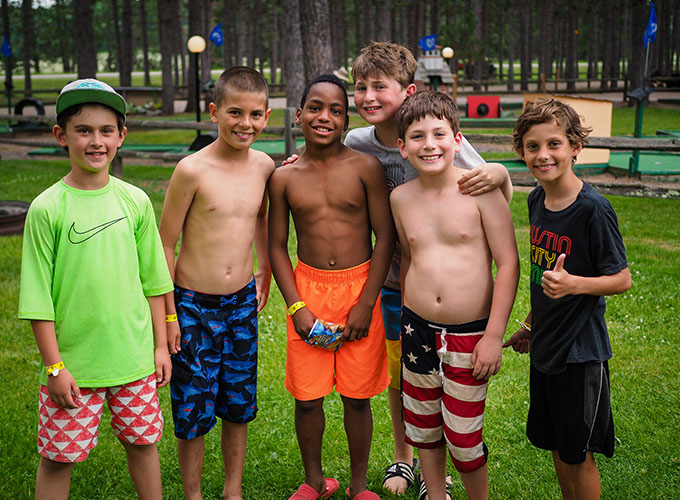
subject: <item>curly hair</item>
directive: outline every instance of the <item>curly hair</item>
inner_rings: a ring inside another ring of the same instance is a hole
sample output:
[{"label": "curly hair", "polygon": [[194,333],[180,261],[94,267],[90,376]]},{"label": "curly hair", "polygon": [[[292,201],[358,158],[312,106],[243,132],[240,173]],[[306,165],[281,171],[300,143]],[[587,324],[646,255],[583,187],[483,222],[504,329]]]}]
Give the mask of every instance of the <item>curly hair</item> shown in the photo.
[{"label": "curly hair", "polygon": [[583,125],[581,116],[569,105],[554,98],[539,98],[526,104],[523,112],[519,117],[515,125],[512,140],[513,149],[519,154],[523,154],[523,137],[532,126],[544,123],[556,122],[563,130],[571,145],[575,146],[587,143],[586,138],[593,128]]}]

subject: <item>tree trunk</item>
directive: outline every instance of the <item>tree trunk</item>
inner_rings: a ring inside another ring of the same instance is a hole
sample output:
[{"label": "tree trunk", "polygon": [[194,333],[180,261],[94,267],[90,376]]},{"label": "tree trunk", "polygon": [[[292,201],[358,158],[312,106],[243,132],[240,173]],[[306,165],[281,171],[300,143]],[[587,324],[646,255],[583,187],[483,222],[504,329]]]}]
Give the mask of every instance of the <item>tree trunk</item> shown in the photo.
[{"label": "tree trunk", "polygon": [[147,15],[146,13],[145,0],[139,0],[140,20],[140,26],[142,46],[143,58],[144,86],[151,86],[149,55],[149,48],[147,32],[148,28]]},{"label": "tree trunk", "polygon": [[393,38],[392,31],[392,23],[391,8],[392,4],[391,0],[377,0],[375,20],[375,41],[389,41]]},{"label": "tree trunk", "polygon": [[359,14],[363,7],[363,2],[360,0],[354,0],[353,5],[353,11],[355,34],[355,53],[358,54],[364,46],[364,38],[362,32],[362,28],[361,17]]},{"label": "tree trunk", "polygon": [[227,69],[235,65],[236,41],[236,35],[233,17],[235,11],[234,0],[223,0],[223,10],[221,19],[224,37],[224,44],[222,48],[222,60],[223,68]]},{"label": "tree trunk", "polygon": [[[113,24],[112,30],[114,34],[115,48],[115,71],[120,74],[123,66],[122,57],[122,44],[121,39],[119,15],[118,0],[111,0],[111,21]],[[109,69],[111,69],[110,61],[112,60],[111,55],[111,48],[109,45]]]},{"label": "tree trunk", "polygon": [[32,95],[31,69],[31,60],[34,41],[33,33],[32,8],[32,0],[23,0],[21,8],[22,8],[22,21],[23,43],[24,86],[24,96],[27,97]]},{"label": "tree trunk", "polygon": [[277,72],[279,61],[278,48],[279,42],[279,17],[278,13],[279,7],[279,0],[270,0],[271,15],[270,22],[271,29],[270,32],[269,44],[270,54],[270,81],[271,85],[277,85]]},{"label": "tree trunk", "polygon": [[599,26],[600,14],[598,6],[600,4],[594,3],[589,5],[589,9],[588,15],[590,19],[588,41],[588,68],[587,79],[596,79],[598,75],[599,45]]},{"label": "tree trunk", "polygon": [[516,0],[519,4],[520,20],[519,25],[520,40],[519,38],[520,50],[521,78],[520,88],[524,91],[528,90],[528,83],[532,76],[531,63],[531,47],[529,34],[531,27],[530,18],[531,20],[531,7],[529,3],[522,0]]},{"label": "tree trunk", "polygon": [[[514,64],[516,48],[515,45],[515,35],[517,28],[518,21],[517,16],[513,15],[509,18],[508,33],[508,60],[507,83],[507,91],[514,91]],[[511,1],[509,7],[513,6]]]},{"label": "tree trunk", "polygon": [[566,7],[567,23],[567,33],[566,35],[567,45],[564,76],[567,80],[567,90],[575,90],[575,81],[578,77],[578,57],[579,19],[577,5]]},{"label": "tree trunk", "polygon": [[172,25],[176,4],[180,0],[158,0],[157,4],[157,8],[159,32],[159,46],[161,54],[162,86],[162,112],[165,116],[174,114],[174,98],[175,88],[173,84],[173,70],[172,65],[174,41]]},{"label": "tree trunk", "polygon": [[[645,0],[631,0],[631,50],[628,68],[628,72],[629,88],[632,90],[643,86],[643,73],[645,62],[645,50],[643,46],[643,37],[647,24],[649,13],[649,9]],[[632,98],[628,104],[632,106],[636,103]]]},{"label": "tree trunk", "polygon": [[284,8],[286,24],[286,29],[285,66],[287,107],[298,107],[300,102],[305,83],[305,73],[300,24],[300,0],[284,0]]},{"label": "tree trunk", "polygon": [[332,71],[332,52],[330,38],[330,25],[328,0],[300,0],[300,24],[305,63],[305,78],[307,82],[320,74]]},{"label": "tree trunk", "polygon": [[552,78],[552,68],[553,56],[552,48],[554,45],[555,23],[555,18],[553,14],[553,0],[545,0],[541,2],[540,19],[540,31],[539,58],[539,74],[544,74],[546,78]]},{"label": "tree trunk", "polygon": [[133,22],[132,5],[132,0],[122,0],[122,28],[121,51],[120,62],[121,60],[120,73],[120,86],[132,86],[133,52],[134,51],[133,44],[132,26]]},{"label": "tree trunk", "polygon": [[95,38],[93,28],[93,20],[92,3],[87,0],[73,0],[73,30],[75,33],[76,61],[78,69],[78,79],[96,77],[97,65],[95,42]]},{"label": "tree trunk", "polygon": [[474,36],[470,43],[473,45],[474,76],[473,87],[473,91],[480,91],[482,87],[481,86],[483,62],[483,53],[482,49],[483,45],[482,35],[483,11],[485,1],[476,1],[473,8],[475,23]]},{"label": "tree trunk", "polygon": [[504,73],[503,70],[504,48],[505,21],[506,17],[505,14],[506,8],[505,1],[503,0],[498,5],[499,9],[498,14],[498,26],[497,30],[498,36],[498,79],[502,82]]}]

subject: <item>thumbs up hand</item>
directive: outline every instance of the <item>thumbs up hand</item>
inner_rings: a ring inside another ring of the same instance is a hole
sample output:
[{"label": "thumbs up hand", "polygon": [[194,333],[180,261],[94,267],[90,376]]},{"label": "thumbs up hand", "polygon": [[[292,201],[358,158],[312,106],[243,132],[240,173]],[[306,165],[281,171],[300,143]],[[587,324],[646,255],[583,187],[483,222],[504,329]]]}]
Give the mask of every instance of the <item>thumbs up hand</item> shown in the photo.
[{"label": "thumbs up hand", "polygon": [[551,299],[558,299],[574,293],[573,285],[574,286],[573,276],[564,269],[564,262],[566,258],[566,254],[560,254],[556,261],[555,265],[552,271],[544,271],[542,278],[542,285],[544,293]]}]

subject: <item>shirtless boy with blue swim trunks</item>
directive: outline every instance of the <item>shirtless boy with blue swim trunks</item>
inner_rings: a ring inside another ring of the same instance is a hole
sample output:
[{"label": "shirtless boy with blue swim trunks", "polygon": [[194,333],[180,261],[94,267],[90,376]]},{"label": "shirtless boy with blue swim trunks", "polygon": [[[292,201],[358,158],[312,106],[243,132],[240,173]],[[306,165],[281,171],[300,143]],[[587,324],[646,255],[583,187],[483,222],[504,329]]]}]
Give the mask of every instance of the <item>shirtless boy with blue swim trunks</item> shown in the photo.
[{"label": "shirtless boy with blue swim trunks", "polygon": [[[234,67],[225,71],[218,79],[215,90],[215,102],[210,104],[211,121],[218,124],[219,135],[216,141],[179,162],[171,179],[165,199],[160,228],[166,258],[175,283],[174,298],[170,293],[166,298],[169,349],[172,355],[173,375],[171,382],[172,405],[179,462],[186,499],[201,499],[201,477],[204,448],[204,435],[216,424],[216,416],[223,420],[221,440],[225,471],[225,485],[221,496],[228,500],[241,499],[241,484],[245,455],[248,422],[256,417],[257,335],[257,314],[266,304],[271,276],[266,246],[267,183],[275,165],[267,155],[249,148],[266,125],[269,117],[267,85],[260,74],[248,67]],[[258,257],[258,270],[253,277],[253,243]],[[175,264],[175,249],[181,231],[182,237],[179,254]]]}]

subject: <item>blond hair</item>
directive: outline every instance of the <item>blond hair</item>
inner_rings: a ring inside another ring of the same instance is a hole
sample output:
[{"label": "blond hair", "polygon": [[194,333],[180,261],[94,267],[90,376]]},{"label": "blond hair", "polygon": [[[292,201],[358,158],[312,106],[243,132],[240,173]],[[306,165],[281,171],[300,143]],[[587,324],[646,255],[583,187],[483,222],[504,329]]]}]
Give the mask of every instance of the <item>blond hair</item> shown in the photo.
[{"label": "blond hair", "polygon": [[403,46],[392,42],[373,42],[362,49],[359,55],[354,62],[351,69],[352,76],[354,81],[377,75],[381,73],[396,80],[404,89],[414,82],[417,65],[416,61],[410,50]]}]

